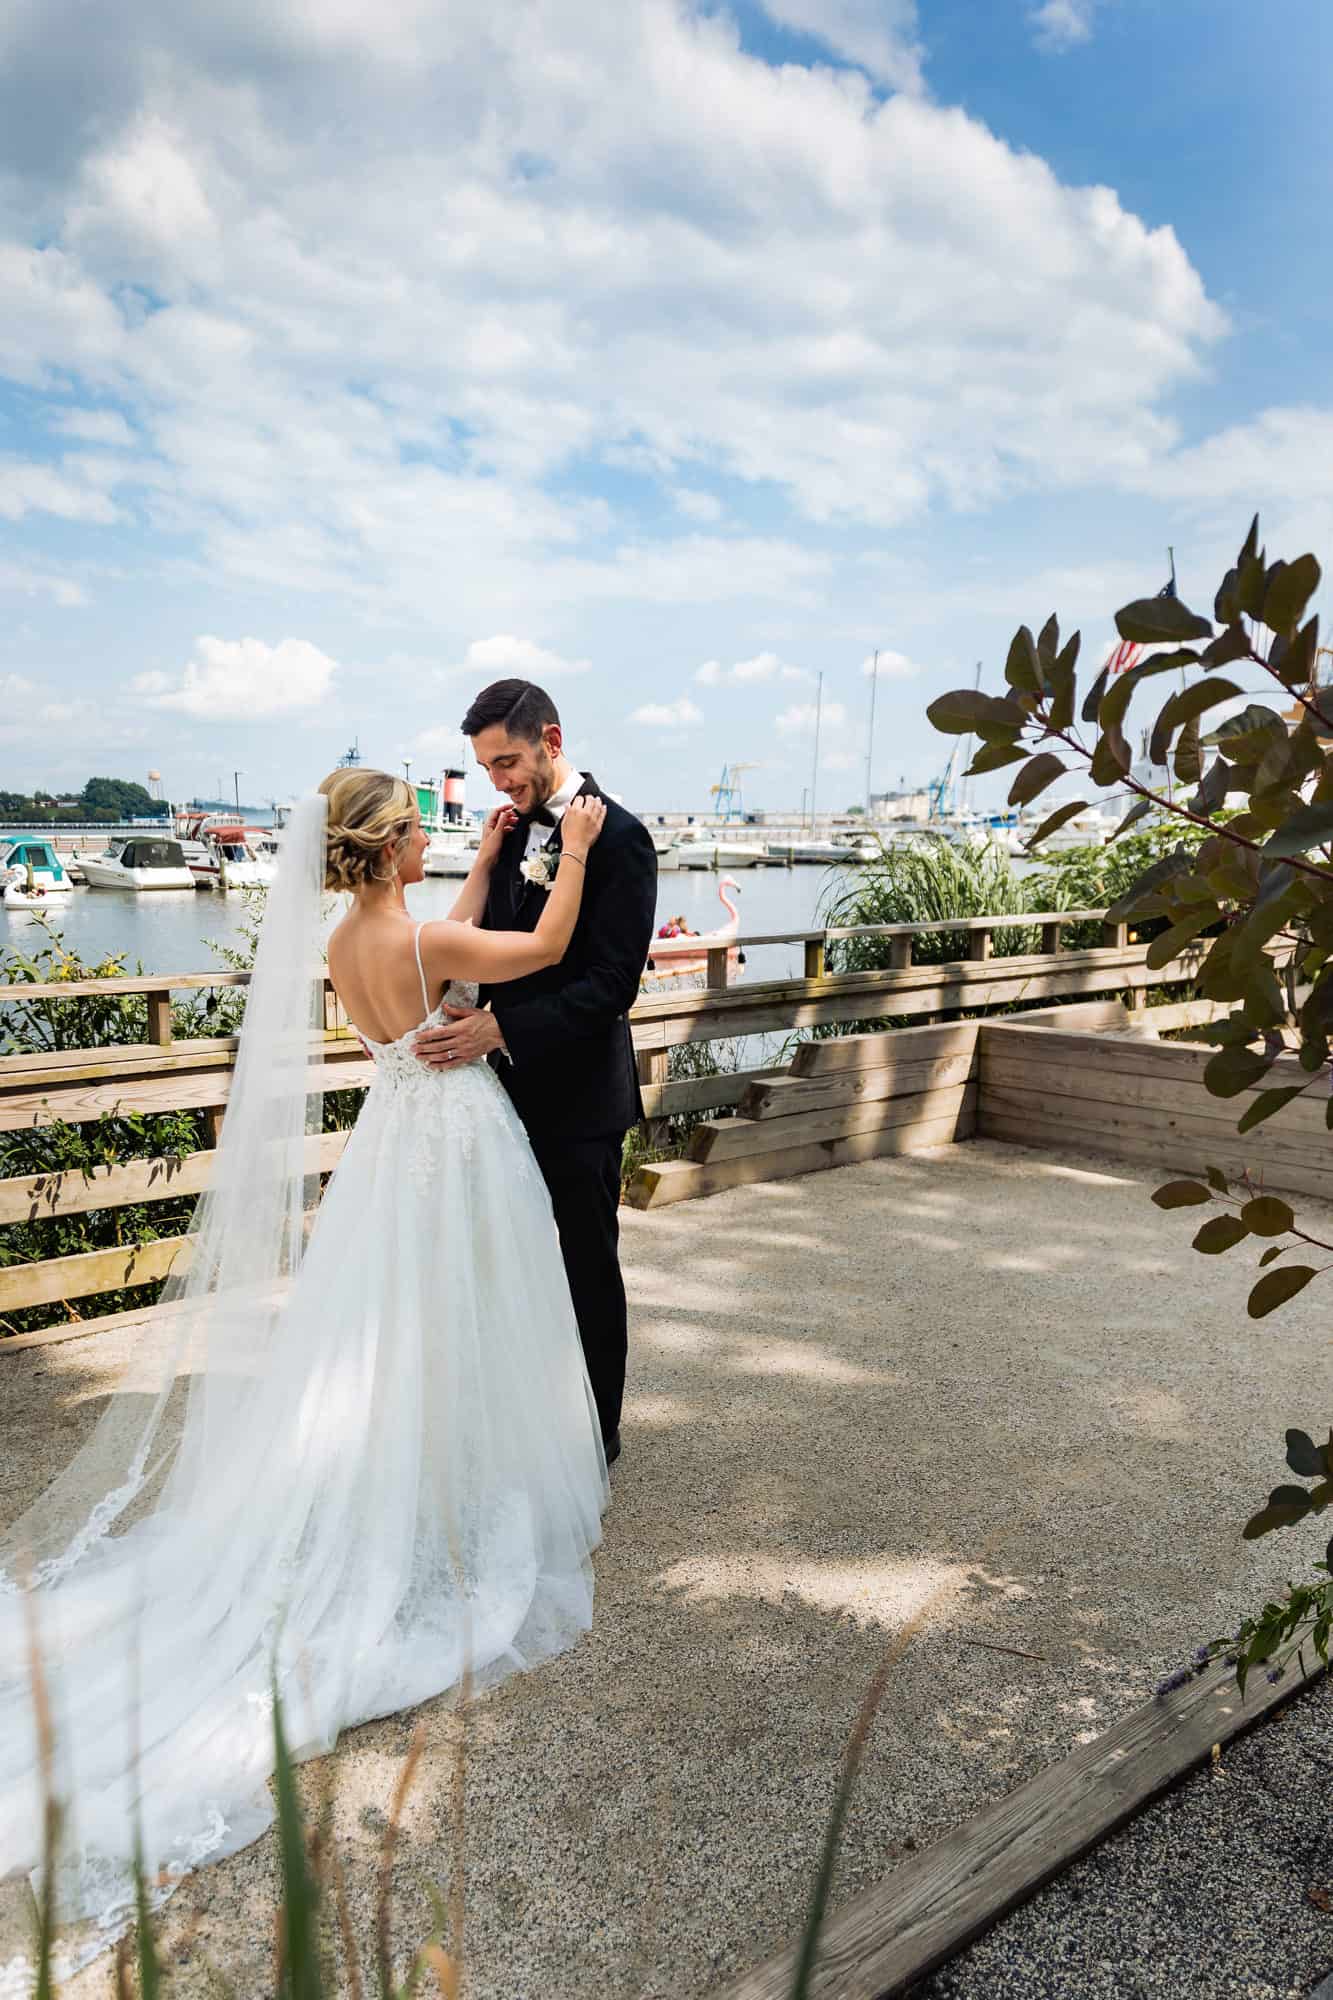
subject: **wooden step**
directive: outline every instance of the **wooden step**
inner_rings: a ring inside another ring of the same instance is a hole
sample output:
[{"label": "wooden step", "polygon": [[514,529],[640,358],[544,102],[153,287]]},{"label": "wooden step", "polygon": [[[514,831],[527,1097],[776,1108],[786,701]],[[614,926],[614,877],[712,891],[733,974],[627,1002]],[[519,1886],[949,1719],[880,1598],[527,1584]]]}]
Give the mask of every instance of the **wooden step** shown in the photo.
[{"label": "wooden step", "polygon": [[687,1161],[666,1162],[640,1167],[626,1194],[627,1204],[638,1209],[654,1209],[683,1200],[709,1195],[735,1186],[786,1178],[882,1157],[906,1154],[947,1146],[968,1134],[956,1115],[921,1121],[913,1125],[878,1130],[841,1139],[704,1164]]},{"label": "wooden step", "polygon": [[741,1118],[706,1122],[692,1133],[689,1157],[692,1162],[713,1162],[848,1139],[860,1134],[953,1118],[958,1126],[974,1122],[977,1094],[976,1083],[964,1083],[891,1099],[843,1105],[781,1119],[752,1120]]}]

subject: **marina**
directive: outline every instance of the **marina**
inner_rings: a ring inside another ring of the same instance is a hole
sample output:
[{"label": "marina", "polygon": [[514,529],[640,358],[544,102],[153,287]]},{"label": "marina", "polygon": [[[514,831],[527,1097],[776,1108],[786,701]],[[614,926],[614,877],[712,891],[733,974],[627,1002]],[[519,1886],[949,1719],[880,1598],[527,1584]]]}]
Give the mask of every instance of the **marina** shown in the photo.
[{"label": "marina", "polygon": [[[238,946],[257,913],[256,899],[244,894],[201,894],[193,886],[133,895],[105,893],[77,886],[54,908],[8,910],[0,921],[3,949],[31,955],[47,942],[48,925],[85,962],[96,962],[111,954],[124,954],[128,966],[207,965],[221,948]],[[810,928],[826,898],[853,877],[848,868],[780,868],[748,870],[743,883],[727,892],[738,900],[743,931],[762,934]],[[659,879],[655,929],[683,917],[692,932],[714,931],[725,912],[718,905],[719,876],[705,871],[667,871]],[[447,916],[461,886],[458,880],[432,873],[407,892],[411,908],[423,921]],[[762,947],[754,956],[766,977],[779,977],[800,971],[800,953],[794,946]]]}]

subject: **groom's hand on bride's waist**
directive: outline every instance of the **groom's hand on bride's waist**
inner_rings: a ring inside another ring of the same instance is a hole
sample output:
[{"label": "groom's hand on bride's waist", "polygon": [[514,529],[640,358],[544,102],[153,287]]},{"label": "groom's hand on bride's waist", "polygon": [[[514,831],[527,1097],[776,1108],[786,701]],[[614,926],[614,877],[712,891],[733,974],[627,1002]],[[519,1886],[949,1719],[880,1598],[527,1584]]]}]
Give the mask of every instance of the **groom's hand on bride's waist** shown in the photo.
[{"label": "groom's hand on bride's waist", "polygon": [[442,1011],[447,1018],[438,1025],[421,1031],[413,1045],[415,1055],[429,1068],[443,1068],[476,1061],[497,1050],[506,1052],[502,1033],[494,1015],[487,1010],[458,1008],[446,1005]]}]

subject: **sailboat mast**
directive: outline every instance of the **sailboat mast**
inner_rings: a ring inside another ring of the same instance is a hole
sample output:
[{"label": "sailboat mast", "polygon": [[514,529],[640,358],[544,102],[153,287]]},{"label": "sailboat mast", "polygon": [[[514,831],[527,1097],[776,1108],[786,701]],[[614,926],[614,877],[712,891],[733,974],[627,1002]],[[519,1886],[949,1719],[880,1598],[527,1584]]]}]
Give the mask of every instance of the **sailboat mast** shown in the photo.
[{"label": "sailboat mast", "polygon": [[813,836],[815,830],[816,814],[816,793],[822,713],[822,695],[823,671],[818,676],[813,760],[810,793],[810,831]]},{"label": "sailboat mast", "polygon": [[867,822],[872,818],[872,769],[878,658],[878,648],[874,654],[872,667],[870,705],[866,762],[866,793],[865,810]]},{"label": "sailboat mast", "polygon": [[[961,762],[961,770],[963,774],[958,781],[957,798],[952,802],[955,814],[961,818],[966,806],[966,772],[972,761],[973,736],[969,735],[966,740],[966,746]],[[982,671],[982,664],[979,660],[976,664],[974,683],[974,691],[979,691]]]}]

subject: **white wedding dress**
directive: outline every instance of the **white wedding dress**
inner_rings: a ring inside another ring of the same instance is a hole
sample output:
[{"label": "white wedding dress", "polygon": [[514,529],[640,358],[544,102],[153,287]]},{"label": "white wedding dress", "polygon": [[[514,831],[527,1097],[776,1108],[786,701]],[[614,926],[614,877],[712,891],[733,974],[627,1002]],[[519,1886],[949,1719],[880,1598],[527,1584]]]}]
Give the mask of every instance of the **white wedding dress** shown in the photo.
[{"label": "white wedding dress", "polygon": [[[33,1600],[52,1697],[60,1793],[68,1812],[59,1876],[64,1914],[93,1919],[66,1951],[66,1971],[102,1949],[129,1916],[127,1865],[138,1818],[149,1866],[171,1877],[248,1844],[270,1823],[273,1679],[281,1690],[288,1741],[303,1755],[331,1748],[342,1728],[419,1703],[457,1684],[466,1666],[481,1686],[567,1648],[592,1622],[591,1561],[608,1492],[604,1456],[546,1190],[504,1088],[483,1062],[432,1072],[411,1054],[413,1031],[386,1046],[368,1041],[378,1072],[302,1251],[299,1270],[252,1348],[231,1361],[211,1355],[208,1399],[188,1413],[155,1494],[146,1450],[133,1463],[138,1489],[128,1529],[119,1492],[40,1566]],[[41,1802],[19,1594],[0,1577],[0,1876],[40,1861]],[[475,1005],[475,989],[453,986],[425,1016],[433,1024],[445,999]],[[14,1963],[7,1976],[18,1991],[26,1968]]]}]

